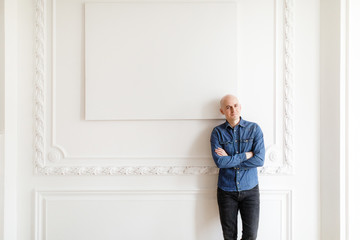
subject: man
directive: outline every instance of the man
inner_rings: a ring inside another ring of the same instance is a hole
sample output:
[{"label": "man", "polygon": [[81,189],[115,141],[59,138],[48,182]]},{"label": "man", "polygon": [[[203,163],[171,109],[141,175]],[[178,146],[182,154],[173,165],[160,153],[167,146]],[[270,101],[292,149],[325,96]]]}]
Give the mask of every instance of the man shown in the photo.
[{"label": "man", "polygon": [[220,169],[219,173],[217,194],[220,218],[223,234],[225,240],[237,240],[237,228],[238,210],[240,212],[242,223],[242,240],[254,240],[257,236],[259,217],[259,193],[257,167],[261,167],[264,163],[265,151],[262,131],[256,123],[245,121],[240,115],[241,107],[237,98],[232,95],[225,95],[220,102],[220,112],[226,117],[226,122],[214,128],[211,135],[211,146],[213,158],[216,164]]}]

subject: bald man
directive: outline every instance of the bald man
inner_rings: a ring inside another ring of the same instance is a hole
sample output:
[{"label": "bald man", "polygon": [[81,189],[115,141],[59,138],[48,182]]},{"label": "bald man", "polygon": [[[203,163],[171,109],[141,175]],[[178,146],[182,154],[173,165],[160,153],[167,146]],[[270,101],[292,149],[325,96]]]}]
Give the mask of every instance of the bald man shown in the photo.
[{"label": "bald man", "polygon": [[257,236],[259,217],[259,206],[260,202],[259,197],[258,177],[257,168],[263,166],[265,154],[263,135],[261,128],[255,123],[244,120],[240,115],[241,107],[236,96],[230,95],[225,95],[220,102],[220,112],[226,117],[226,122],[214,128],[211,135],[211,146],[213,159],[219,169],[218,186],[217,195],[221,224],[223,232],[224,240],[237,240],[238,232],[238,227],[237,220],[239,211],[242,221],[242,240],[255,240]]}]

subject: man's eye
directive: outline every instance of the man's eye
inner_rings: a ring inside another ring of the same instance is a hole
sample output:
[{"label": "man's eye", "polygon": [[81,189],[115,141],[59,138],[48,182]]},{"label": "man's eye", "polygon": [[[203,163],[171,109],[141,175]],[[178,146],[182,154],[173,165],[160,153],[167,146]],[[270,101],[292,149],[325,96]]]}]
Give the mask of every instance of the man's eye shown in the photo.
[{"label": "man's eye", "polygon": [[229,109],[229,106],[227,106],[226,109]]}]

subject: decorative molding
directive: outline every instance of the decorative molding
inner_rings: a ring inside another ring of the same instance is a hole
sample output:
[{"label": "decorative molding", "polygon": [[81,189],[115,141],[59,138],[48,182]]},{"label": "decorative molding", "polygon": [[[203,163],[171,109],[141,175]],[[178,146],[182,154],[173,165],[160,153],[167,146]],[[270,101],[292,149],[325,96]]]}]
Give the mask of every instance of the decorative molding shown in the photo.
[{"label": "decorative molding", "polygon": [[43,175],[79,175],[77,176],[90,175],[94,176],[101,175],[120,175],[124,176],[129,175],[137,175],[141,176],[150,175],[213,175],[218,173],[218,167],[208,166],[201,167],[193,166],[158,166],[156,167],[140,166],[108,167],[86,166],[80,166],[76,167],[37,167],[37,173]]},{"label": "decorative molding", "polygon": [[281,225],[282,223],[281,230],[281,236],[280,240],[289,240],[293,239],[292,233],[293,231],[292,207],[292,190],[263,190],[265,191],[260,191],[261,193],[261,202],[264,202],[268,200],[270,201],[274,201],[275,200],[280,202],[281,204]]},{"label": "decorative molding", "polygon": [[[149,199],[167,201],[179,200],[188,201],[210,200],[216,202],[216,189],[191,190],[168,190],[146,189],[60,189],[56,190],[50,189],[35,190],[34,195],[35,212],[34,216],[35,220],[34,229],[35,235],[34,239],[39,240],[45,239],[48,221],[46,216],[49,214],[49,210],[48,205],[49,201],[85,201],[107,201],[122,200],[127,201],[131,200],[148,201]],[[279,210],[280,218],[280,227],[279,232],[281,236],[280,240],[289,240],[293,239],[292,234],[293,225],[292,216],[292,190],[283,190],[267,189],[265,190],[260,190],[261,202],[264,203],[268,202],[272,203],[275,201],[280,203],[281,212]]]},{"label": "decorative molding", "polygon": [[293,100],[294,94],[293,85],[293,0],[285,0],[284,6],[285,10],[284,23],[284,68],[284,103],[284,167],[281,168],[279,173],[289,174],[293,174],[293,135],[294,131],[293,120],[294,119]]},{"label": "decorative molding", "polygon": [[281,172],[284,167],[283,162],[282,163],[283,159],[281,149],[276,145],[272,145],[266,149],[265,157],[265,161],[266,165],[259,169],[259,173],[263,175],[272,175],[281,173]]},{"label": "decorative molding", "polygon": [[[293,23],[293,0],[284,0],[283,6],[284,10],[283,17],[284,24],[283,25],[283,55],[284,59],[283,64],[283,104],[284,108],[283,117],[283,154],[282,154],[277,150],[271,149],[271,153],[266,153],[266,163],[270,162],[271,163],[259,169],[259,173],[265,175],[289,175],[293,174],[294,165],[293,146],[293,136],[294,130],[293,121],[294,117],[293,102],[294,95],[293,82]],[[278,164],[274,164],[274,162],[279,162],[278,156],[283,155],[282,160],[282,163]]]},{"label": "decorative molding", "polygon": [[135,190],[133,189],[124,190],[114,189],[62,189],[54,190],[47,189],[39,190],[39,189],[34,192],[35,201],[34,228],[35,240],[43,240],[47,239],[46,237],[48,221],[47,216],[49,213],[48,205],[49,201],[73,201],[86,200],[107,201],[122,200],[126,201],[130,198],[134,200],[143,200],[147,202],[149,198],[152,199],[166,201],[182,200],[188,202],[189,200],[197,202],[201,199],[214,201],[216,201],[216,189],[200,190],[166,190],[144,189]]},{"label": "decorative molding", "polygon": [[45,96],[45,31],[45,0],[36,0],[35,3],[35,66],[34,89],[34,145],[34,159],[35,169],[39,168],[44,167],[45,163]]},{"label": "decorative molding", "polygon": [[52,162],[56,163],[60,161],[64,158],[64,154],[62,150],[59,148],[54,147],[49,151],[48,156],[48,160]]},{"label": "decorative molding", "polygon": [[[45,151],[45,130],[46,126],[45,117],[45,31],[46,24],[45,17],[45,0],[35,0],[35,67],[34,90],[34,165],[36,174],[44,175],[143,175],[212,175],[218,173],[218,169],[214,166],[115,166],[59,166],[66,153],[59,148],[53,146],[47,155]],[[284,47],[283,54],[284,58],[283,69],[283,77],[284,85],[283,94],[284,98],[283,103],[284,107],[283,120],[284,129],[283,132],[283,154],[277,150],[273,150],[267,154],[266,161],[272,163],[271,166],[265,166],[259,169],[259,173],[265,175],[293,174],[293,135],[294,131],[293,122],[293,55],[293,0],[280,0],[283,5],[283,32],[284,36],[282,40]],[[46,158],[50,162],[57,165],[55,166],[46,163]],[[273,163],[280,163],[276,165]]]}]

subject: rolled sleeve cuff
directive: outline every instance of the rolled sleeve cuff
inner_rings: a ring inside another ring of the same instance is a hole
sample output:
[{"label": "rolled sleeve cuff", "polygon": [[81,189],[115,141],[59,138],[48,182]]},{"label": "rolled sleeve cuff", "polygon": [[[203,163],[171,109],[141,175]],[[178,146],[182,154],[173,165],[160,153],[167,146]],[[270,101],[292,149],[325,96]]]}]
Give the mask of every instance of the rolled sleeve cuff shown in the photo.
[{"label": "rolled sleeve cuff", "polygon": [[241,153],[239,154],[238,155],[238,156],[240,160],[240,165],[243,161],[247,160],[246,157],[246,153]]}]

